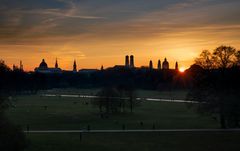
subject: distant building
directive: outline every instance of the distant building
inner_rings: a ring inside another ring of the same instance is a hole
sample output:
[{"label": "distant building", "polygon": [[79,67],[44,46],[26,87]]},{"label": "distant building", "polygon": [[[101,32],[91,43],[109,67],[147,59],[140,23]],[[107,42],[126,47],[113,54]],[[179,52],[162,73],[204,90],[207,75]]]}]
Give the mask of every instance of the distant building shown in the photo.
[{"label": "distant building", "polygon": [[125,60],[125,67],[129,67],[129,57],[130,56],[126,55]]},{"label": "distant building", "polygon": [[[42,59],[42,61],[39,66],[40,67],[37,67],[35,68],[35,72],[40,73],[62,73],[62,70],[58,67],[57,60],[56,61],[55,68],[49,68],[46,62],[45,63],[45,59]],[[57,64],[57,69],[56,67]]]},{"label": "distant building", "polygon": [[142,66],[137,69],[140,71],[145,72],[149,71],[149,67],[147,66]]},{"label": "distant building", "polygon": [[165,69],[169,69],[169,63],[165,57],[163,64],[162,65],[162,69],[167,70]]},{"label": "distant building", "polygon": [[73,72],[77,72],[77,67],[76,60],[74,60],[73,67]]},{"label": "distant building", "polygon": [[153,69],[153,65],[152,60],[150,60],[149,65],[149,69],[152,70]]},{"label": "distant building", "polygon": [[58,68],[58,62],[56,58],[55,67],[56,68]]},{"label": "distant building", "polygon": [[134,68],[134,56],[132,54],[130,57],[130,68]]},{"label": "distant building", "polygon": [[80,73],[89,75],[98,71],[100,70],[97,69],[82,69],[78,71]]},{"label": "distant building", "polygon": [[175,65],[175,70],[179,71],[177,70],[179,70],[178,63],[177,61]]},{"label": "distant building", "polygon": [[107,70],[114,70],[123,71],[127,69],[134,69],[135,68],[134,65],[134,56],[132,55],[129,57],[127,54],[125,57],[125,65],[116,65],[112,67],[107,68]]},{"label": "distant building", "polygon": [[[77,65],[76,60],[74,60],[73,65],[73,69],[69,71],[65,70],[63,70],[60,68],[59,67],[57,58],[56,57],[55,65],[53,68],[49,68],[48,65],[44,59],[42,59],[42,61],[39,65],[39,66],[35,68],[35,72],[42,73],[61,73],[65,72],[70,73],[75,73],[79,72],[80,73],[84,73],[88,74],[102,70],[100,71],[103,71],[104,69],[102,65],[100,70],[96,69],[82,69],[78,71],[77,69]],[[134,56],[132,55],[129,57],[127,54],[125,57],[125,64],[121,65],[116,65],[112,67],[106,68],[105,70],[120,71],[132,71],[137,72],[138,70],[141,71],[149,71],[149,69],[152,70],[154,69],[152,60],[149,61],[149,66],[147,66],[135,67],[134,62]],[[163,69],[164,70],[169,69],[169,63],[166,58],[165,58],[162,64],[160,60],[158,60],[157,69],[159,70]],[[13,69],[16,70],[18,69],[23,70],[22,60],[21,62],[20,60],[20,68],[16,67],[18,66],[13,65]],[[178,62],[176,62],[175,67],[176,70],[178,70]]]},{"label": "distant building", "polygon": [[24,71],[23,66],[23,64],[21,60],[20,61],[20,71]]},{"label": "distant building", "polygon": [[19,67],[14,64],[13,65],[13,71],[24,71],[22,61],[20,59],[20,62]]},{"label": "distant building", "polygon": [[161,70],[161,62],[162,61],[158,60],[158,70]]},{"label": "distant building", "polygon": [[116,65],[113,67],[108,68],[108,70],[122,71],[130,68],[126,68],[126,66],[124,65]]},{"label": "distant building", "polygon": [[12,67],[13,71],[18,71],[21,70],[17,67],[19,66],[16,66],[14,63],[13,65],[13,69]]}]

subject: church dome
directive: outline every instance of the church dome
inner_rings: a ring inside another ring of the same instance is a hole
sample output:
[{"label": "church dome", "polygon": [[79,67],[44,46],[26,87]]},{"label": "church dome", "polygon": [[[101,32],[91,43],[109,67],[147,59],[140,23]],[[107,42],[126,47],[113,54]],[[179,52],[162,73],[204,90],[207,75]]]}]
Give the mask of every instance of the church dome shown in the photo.
[{"label": "church dome", "polygon": [[169,69],[169,63],[165,57],[162,67],[164,68],[162,69]]},{"label": "church dome", "polygon": [[39,66],[39,68],[48,68],[48,66],[44,59],[42,59],[42,61]]}]

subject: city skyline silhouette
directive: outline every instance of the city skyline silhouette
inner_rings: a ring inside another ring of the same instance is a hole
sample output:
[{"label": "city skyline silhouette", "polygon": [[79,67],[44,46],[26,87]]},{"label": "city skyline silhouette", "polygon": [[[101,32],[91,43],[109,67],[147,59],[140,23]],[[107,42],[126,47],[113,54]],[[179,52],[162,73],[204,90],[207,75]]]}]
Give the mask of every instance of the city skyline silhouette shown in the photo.
[{"label": "city skyline silhouette", "polygon": [[[126,54],[124,62],[116,64],[111,66],[105,67],[105,69],[112,68],[118,66],[123,66],[127,68],[137,69],[138,68],[147,68],[160,70],[163,69],[172,69],[179,70],[182,72],[187,69],[188,68],[186,68],[182,66],[179,67],[178,65],[178,61],[175,61],[175,65],[174,68],[170,68],[174,65],[170,65],[166,57],[163,60],[161,64],[161,59],[158,59],[157,62],[153,62],[152,60],[149,60],[150,65],[145,65],[135,66],[135,60],[134,55],[129,56],[127,55]],[[50,64],[50,66],[47,61],[43,58],[40,64],[33,69],[35,70],[24,70],[24,65],[22,60],[19,61],[19,65],[17,64],[13,64],[12,69],[19,69],[23,71],[29,72],[34,71],[38,71],[38,69],[53,69],[53,71],[58,73],[64,71],[71,71],[71,70],[62,68],[59,64],[59,62],[57,58],[56,57],[54,65]],[[104,69],[104,65],[102,65],[98,68],[91,68],[79,67],[78,69],[78,64],[76,60],[74,58],[72,66],[72,71],[76,71],[83,69],[91,69],[102,70]]]}]

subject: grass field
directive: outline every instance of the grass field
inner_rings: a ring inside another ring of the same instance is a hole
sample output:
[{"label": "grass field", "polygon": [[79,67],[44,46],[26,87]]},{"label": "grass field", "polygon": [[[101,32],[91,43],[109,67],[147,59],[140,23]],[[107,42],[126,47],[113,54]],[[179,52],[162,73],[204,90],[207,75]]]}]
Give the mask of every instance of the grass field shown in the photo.
[{"label": "grass field", "polygon": [[[38,95],[34,95],[30,96],[21,96],[16,98],[15,108],[11,108],[8,113],[11,120],[17,124],[20,124],[24,129],[29,124],[30,129],[34,130],[75,129],[86,129],[87,125],[90,125],[91,129],[121,129],[123,124],[128,129],[149,129],[153,127],[154,124],[156,128],[162,129],[177,128],[218,128],[219,126],[217,122],[211,118],[198,115],[191,109],[187,108],[186,104],[182,103],[153,102],[142,102],[141,105],[134,109],[134,113],[132,114],[128,112],[121,114],[111,115],[106,118],[102,119],[98,113],[98,108],[93,107],[90,102],[90,99],[76,98],[52,97],[42,97]],[[140,122],[143,122],[143,126],[140,125]],[[47,108],[43,107],[47,105]]]},{"label": "grass field", "polygon": [[[28,124],[31,130],[67,130],[86,129],[89,124],[91,129],[121,129],[123,124],[128,129],[151,129],[154,125],[156,129],[209,128],[219,128],[219,123],[210,117],[197,115],[192,109],[187,108],[186,104],[182,103],[154,102],[144,102],[134,110],[134,113],[127,112],[123,114],[111,115],[103,120],[98,113],[98,109],[92,106],[89,99],[77,98],[51,97],[43,97],[39,95],[31,95],[27,96],[19,96],[13,99],[15,107],[9,109],[7,114],[11,121],[21,126],[25,131]],[[30,142],[27,151],[64,151],[62,150],[71,151],[79,150],[90,151],[99,151],[126,150],[151,151],[159,150],[170,151],[177,150],[212,151],[216,150],[221,151],[234,151],[239,150],[240,146],[237,142],[240,138],[240,133],[224,132],[175,132],[153,132],[151,133],[100,133],[83,134],[81,142],[79,138],[79,134],[71,134],[67,133],[55,134],[27,134],[27,137]],[[170,94],[177,99],[183,99],[186,93],[184,92],[154,92],[141,90],[137,93],[139,97],[168,98]],[[71,91],[77,94],[93,94],[98,90],[78,90],[80,91]],[[70,94],[63,90],[63,92],[53,90],[46,93],[57,93],[55,92]],[[143,121],[143,125],[139,124]]]},{"label": "grass field", "polygon": [[197,132],[185,133],[180,132],[176,133],[128,133],[88,134],[83,134],[81,142],[80,139],[79,134],[29,134],[27,135],[31,142],[29,146],[26,151],[75,151],[79,150],[84,151],[163,151],[226,151],[238,151],[240,148],[240,144],[238,143],[240,139],[240,133],[233,133],[229,132],[227,133],[213,132],[209,133]]}]

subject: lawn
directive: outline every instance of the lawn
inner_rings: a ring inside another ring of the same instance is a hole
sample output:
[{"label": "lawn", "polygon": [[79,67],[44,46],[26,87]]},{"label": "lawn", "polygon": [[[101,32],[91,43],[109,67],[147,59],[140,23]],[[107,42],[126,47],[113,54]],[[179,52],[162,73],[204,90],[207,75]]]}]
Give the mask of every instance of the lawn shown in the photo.
[{"label": "lawn", "polygon": [[160,150],[167,151],[238,151],[240,148],[239,140],[240,140],[240,132],[231,133],[233,132],[227,132],[223,133],[219,132],[179,132],[175,133],[164,132],[160,133],[118,133],[96,134],[92,133],[84,134],[82,136],[82,141],[79,134],[27,134],[27,138],[31,140],[30,144],[26,151],[79,151],[77,150],[86,151],[162,151]]},{"label": "lawn", "polygon": [[[85,129],[89,124],[92,129],[121,129],[123,124],[128,129],[150,129],[154,126],[159,129],[184,128],[219,128],[218,122],[210,117],[205,116],[201,116],[190,109],[183,103],[154,102],[142,102],[141,105],[135,108],[133,113],[128,112],[115,115],[110,115],[102,119],[98,113],[98,108],[91,106],[91,99],[81,98],[48,97],[44,97],[40,95],[31,95],[27,96],[19,96],[14,99],[15,108],[9,108],[8,117],[15,123],[22,126],[24,130],[28,125],[31,130],[48,130],[71,129]],[[157,94],[157,92],[145,92],[141,91],[141,96],[149,97],[152,94]],[[143,125],[139,125],[142,121]]]},{"label": "lawn", "polygon": [[[11,121],[21,126],[25,131],[28,124],[30,130],[73,130],[86,129],[89,124],[90,129],[122,129],[123,124],[128,129],[152,129],[154,124],[156,129],[163,129],[212,128],[219,128],[218,122],[209,116],[202,116],[198,114],[192,109],[188,108],[186,104],[182,103],[158,102],[149,102],[145,101],[139,106],[134,109],[134,113],[127,112],[122,114],[110,115],[102,119],[98,113],[98,108],[91,106],[91,99],[81,98],[51,97],[44,97],[39,94],[35,95],[19,96],[13,99],[14,106],[8,110],[7,114]],[[240,132],[148,132],[150,133],[143,132],[141,133],[84,133],[81,141],[79,133],[65,133],[37,134],[27,133],[27,138],[29,141],[29,145],[26,151],[74,151],[78,150],[91,151],[118,151],[123,150],[128,151],[132,150],[145,151],[153,151],[157,150],[172,151],[178,150],[189,151],[234,151],[239,150],[240,146],[238,142],[240,136]],[[138,97],[167,98],[170,94],[177,99],[183,99],[186,94],[185,92],[161,92],[138,90]],[[93,94],[98,90],[80,90],[78,91],[72,91],[76,94]],[[52,94],[59,92],[59,94],[70,94],[63,90],[62,92],[54,90],[46,92]],[[140,122],[144,123],[141,126]]]}]

